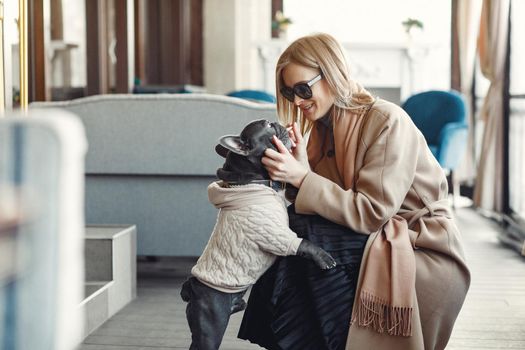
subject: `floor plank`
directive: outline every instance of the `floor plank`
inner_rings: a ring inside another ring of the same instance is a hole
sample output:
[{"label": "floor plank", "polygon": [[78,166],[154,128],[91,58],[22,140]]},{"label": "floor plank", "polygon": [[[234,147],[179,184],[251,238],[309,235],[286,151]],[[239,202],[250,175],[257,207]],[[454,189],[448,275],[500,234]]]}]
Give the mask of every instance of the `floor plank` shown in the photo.
[{"label": "floor plank", "polygon": [[457,211],[458,225],[462,231],[465,244],[465,251],[472,276],[471,286],[464,305],[456,324],[447,350],[488,349],[525,349],[525,259],[501,244],[497,238],[497,233],[500,228],[493,222],[480,217],[476,212],[470,209],[462,209]]},{"label": "floor plank", "polygon": [[[492,222],[479,216],[473,209],[461,208],[456,211],[458,222],[465,244],[465,251],[472,274],[472,283],[463,308],[457,321],[447,350],[500,349],[525,349],[525,259],[512,250],[501,245],[497,238],[499,227]],[[140,261],[138,265],[138,298],[131,303],[89,336],[79,348],[81,350],[139,350],[189,349],[190,335],[185,316],[185,304],[180,299],[179,294],[181,285],[194,263],[194,259],[164,259],[156,262]],[[235,338],[242,318],[242,312],[232,316],[221,349],[226,350],[249,350],[261,348],[248,342]]]}]

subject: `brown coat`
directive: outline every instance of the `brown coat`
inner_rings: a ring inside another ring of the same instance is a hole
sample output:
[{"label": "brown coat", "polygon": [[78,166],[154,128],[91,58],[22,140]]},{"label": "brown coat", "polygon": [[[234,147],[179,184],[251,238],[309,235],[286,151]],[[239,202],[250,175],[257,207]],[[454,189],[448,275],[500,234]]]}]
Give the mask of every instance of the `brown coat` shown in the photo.
[{"label": "brown coat", "polygon": [[[444,349],[448,341],[455,321],[462,305],[470,283],[470,274],[465,262],[459,233],[447,202],[448,189],[445,174],[429,150],[423,136],[401,108],[384,100],[377,100],[370,109],[365,108],[333,120],[333,135],[326,121],[316,121],[308,142],[308,153],[312,171],[304,179],[295,202],[297,212],[307,214],[317,214],[362,233],[371,235],[364,253],[363,262],[369,251],[370,244],[379,233],[382,226],[395,215],[401,215],[408,222],[416,260],[416,293],[411,337],[391,336],[360,327],[355,324],[351,324],[346,350],[382,349],[395,350]],[[361,276],[360,276],[356,295],[360,294]]]}]

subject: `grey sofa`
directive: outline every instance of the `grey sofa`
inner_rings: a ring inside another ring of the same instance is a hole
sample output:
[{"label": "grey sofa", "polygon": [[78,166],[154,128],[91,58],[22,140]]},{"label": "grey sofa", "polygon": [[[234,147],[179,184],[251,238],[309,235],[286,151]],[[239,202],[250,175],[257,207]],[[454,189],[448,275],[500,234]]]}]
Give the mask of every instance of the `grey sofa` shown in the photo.
[{"label": "grey sofa", "polygon": [[263,118],[276,120],[275,104],[259,104],[231,97],[203,94],[163,94],[157,95],[104,95],[63,102],[40,102],[31,104],[29,108],[61,108],[77,114],[81,119],[85,127],[89,147],[86,160],[86,182],[85,211],[87,224],[137,224],[137,254],[151,256],[199,256],[208,239],[216,219],[216,209],[208,202],[207,185],[216,179],[215,172],[224,160],[215,153],[214,148],[219,137],[225,134],[237,134],[248,121]]}]

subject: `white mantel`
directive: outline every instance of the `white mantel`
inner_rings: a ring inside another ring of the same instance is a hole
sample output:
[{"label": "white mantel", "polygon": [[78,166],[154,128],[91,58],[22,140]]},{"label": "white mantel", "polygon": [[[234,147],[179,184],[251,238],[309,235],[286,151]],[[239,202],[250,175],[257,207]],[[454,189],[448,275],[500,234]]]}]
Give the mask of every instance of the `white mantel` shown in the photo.
[{"label": "white mantel", "polygon": [[[398,91],[399,100],[403,100],[414,92],[417,78],[414,73],[417,65],[425,59],[436,45],[426,44],[392,43],[344,43],[343,45],[346,50],[346,56],[349,63],[351,75],[357,81],[369,89],[379,91],[386,89]],[[262,86],[264,90],[275,93],[275,67],[279,56],[290,43],[286,41],[278,39],[259,43],[257,47],[259,56],[259,63],[263,72]]]}]

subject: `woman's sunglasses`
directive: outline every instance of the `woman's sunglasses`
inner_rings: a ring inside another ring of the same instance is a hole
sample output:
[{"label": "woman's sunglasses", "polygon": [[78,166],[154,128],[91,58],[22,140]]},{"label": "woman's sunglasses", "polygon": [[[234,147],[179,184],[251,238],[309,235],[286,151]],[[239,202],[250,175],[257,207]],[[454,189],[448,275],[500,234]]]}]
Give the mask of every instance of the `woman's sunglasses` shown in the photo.
[{"label": "woman's sunglasses", "polygon": [[323,78],[322,73],[307,82],[303,82],[295,84],[293,88],[289,87],[283,85],[280,89],[281,94],[288,100],[293,103],[296,95],[304,99],[309,99],[312,97],[312,93],[311,86]]}]

